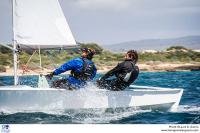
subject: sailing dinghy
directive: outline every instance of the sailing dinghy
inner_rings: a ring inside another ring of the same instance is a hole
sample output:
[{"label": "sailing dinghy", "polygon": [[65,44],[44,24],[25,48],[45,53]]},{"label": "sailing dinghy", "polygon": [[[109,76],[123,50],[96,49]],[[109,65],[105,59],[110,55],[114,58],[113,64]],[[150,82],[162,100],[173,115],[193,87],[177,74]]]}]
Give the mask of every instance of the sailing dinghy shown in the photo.
[{"label": "sailing dinghy", "polygon": [[[99,89],[92,90],[82,89],[76,91],[72,91],[61,89],[49,88],[45,78],[40,76],[38,86],[39,87],[35,88],[28,86],[23,86],[18,84],[17,65],[18,48],[26,50],[38,50],[43,49],[72,48],[77,46],[71,31],[65,18],[58,0],[13,0],[13,47],[2,45],[13,50],[14,70],[14,86],[0,86],[0,108],[4,110],[17,110],[21,111],[28,110],[32,111],[33,110],[41,111],[45,109],[51,110],[56,109],[78,109],[101,108],[115,108],[128,107],[139,108],[162,109],[175,111],[178,107],[183,91],[184,89],[151,87],[145,86],[136,86],[132,85],[127,89],[123,91],[111,91]],[[40,59],[40,66],[41,64],[41,57]]]}]

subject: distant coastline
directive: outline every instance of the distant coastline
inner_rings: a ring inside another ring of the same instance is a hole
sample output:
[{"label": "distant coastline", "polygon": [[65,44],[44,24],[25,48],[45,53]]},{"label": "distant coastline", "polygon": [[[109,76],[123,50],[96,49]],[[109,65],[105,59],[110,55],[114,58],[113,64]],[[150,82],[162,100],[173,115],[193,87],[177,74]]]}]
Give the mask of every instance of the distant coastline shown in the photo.
[{"label": "distant coastline", "polygon": [[113,44],[107,45],[103,45],[103,48],[107,49],[113,52],[125,52],[130,49],[134,48],[135,50],[140,51],[148,50],[152,49],[157,51],[161,51],[166,49],[172,46],[183,46],[187,48],[194,49],[200,49],[200,35],[193,35],[189,36],[185,36],[173,38],[167,38],[163,39],[159,38],[155,39],[147,39],[134,41],[130,41]]},{"label": "distant coastline", "polygon": [[[189,49],[181,46],[173,46],[163,51],[147,50],[142,52],[138,52],[139,59],[138,61],[138,65],[141,72],[157,72],[166,71],[170,72],[179,71],[196,71],[200,70],[200,51],[196,50]],[[39,66],[39,60],[38,55],[30,56],[34,53],[29,53],[25,51],[19,52],[19,59],[18,68],[19,75],[31,75],[46,74],[51,72],[67,61],[77,57],[80,57],[80,53],[77,51],[64,50],[60,52],[58,51],[53,51],[50,54],[45,51],[41,51],[42,64],[43,70]],[[104,73],[115,67],[118,63],[124,60],[124,53],[113,53],[100,47],[98,44],[92,44],[81,44],[81,48],[88,47],[92,48],[96,50],[96,54],[93,59],[93,61],[96,65],[98,73]],[[13,75],[13,70],[12,51],[4,47],[0,47],[0,76],[6,76]],[[22,67],[26,71],[23,73]],[[31,62],[29,60],[31,56]]]},{"label": "distant coastline", "polygon": [[[145,63],[139,63],[138,65],[141,73],[142,72],[164,72],[164,71],[168,72],[185,71],[200,71],[200,63],[183,63],[179,62],[175,63],[166,63],[152,62],[149,62]],[[49,69],[43,68],[45,69],[38,69],[32,70],[28,69],[28,71],[24,73],[22,69],[19,69],[18,72],[19,75],[35,75],[44,74],[44,75],[49,73],[53,71],[55,69]],[[105,73],[114,67],[116,66],[114,65],[112,66],[104,66],[97,70],[98,73]],[[7,68],[5,72],[0,72],[0,76],[12,76],[13,74],[13,68]],[[68,74],[69,74],[69,71],[65,73]]]}]

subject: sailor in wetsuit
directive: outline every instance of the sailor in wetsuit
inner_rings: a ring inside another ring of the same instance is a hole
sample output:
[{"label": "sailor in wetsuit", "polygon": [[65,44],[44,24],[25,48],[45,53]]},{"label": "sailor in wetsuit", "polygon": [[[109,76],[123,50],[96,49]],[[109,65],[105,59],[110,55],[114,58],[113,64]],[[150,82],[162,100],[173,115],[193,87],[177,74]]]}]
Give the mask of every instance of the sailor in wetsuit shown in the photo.
[{"label": "sailor in wetsuit", "polygon": [[65,63],[61,66],[55,70],[51,73],[46,76],[49,80],[50,78],[51,80],[54,75],[58,75],[66,71],[71,70],[71,73],[67,79],[63,79],[54,81],[52,87],[59,88],[65,88],[71,90],[78,89],[85,86],[87,81],[90,81],[95,77],[96,73],[96,68],[95,64],[92,61],[93,55],[95,54],[95,50],[90,48],[85,48],[81,49],[82,53],[81,57],[75,58]]},{"label": "sailor in wetsuit", "polygon": [[[125,55],[125,60],[117,65],[117,66],[108,72],[103,76],[99,79],[97,81],[97,86],[103,89],[107,89],[115,91],[118,91],[123,90],[131,84],[137,79],[139,73],[139,69],[137,65],[136,67],[136,64],[138,60],[138,55],[136,51],[134,50],[129,50]],[[109,79],[113,76],[115,76],[115,78]]]}]

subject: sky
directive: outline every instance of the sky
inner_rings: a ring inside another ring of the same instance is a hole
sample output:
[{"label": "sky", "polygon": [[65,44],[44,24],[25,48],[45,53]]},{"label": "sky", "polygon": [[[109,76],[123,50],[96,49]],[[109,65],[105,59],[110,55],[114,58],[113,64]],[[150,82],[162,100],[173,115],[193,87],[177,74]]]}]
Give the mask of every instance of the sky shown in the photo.
[{"label": "sky", "polygon": [[[155,39],[172,38],[185,36],[192,35],[200,35],[200,0],[59,0],[61,6],[63,10],[75,39],[79,42],[94,42],[103,45],[146,39]],[[11,0],[0,0],[0,43],[7,43],[11,42],[12,37]]]}]

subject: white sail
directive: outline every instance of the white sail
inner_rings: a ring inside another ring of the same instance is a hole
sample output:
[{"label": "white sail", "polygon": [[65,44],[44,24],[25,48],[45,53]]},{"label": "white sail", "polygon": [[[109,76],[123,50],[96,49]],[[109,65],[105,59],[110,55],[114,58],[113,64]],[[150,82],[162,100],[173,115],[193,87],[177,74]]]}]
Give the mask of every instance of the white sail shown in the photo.
[{"label": "white sail", "polygon": [[38,49],[39,47],[42,49],[54,48],[69,47],[73,46],[72,47],[76,45],[74,38],[66,20],[61,8],[58,0],[13,0],[13,23],[14,39],[16,44],[20,44],[21,48],[27,48]]}]

